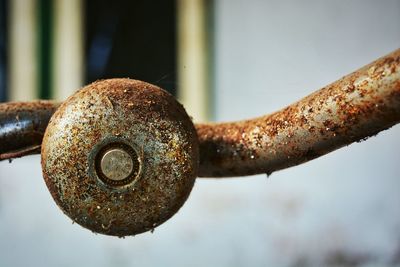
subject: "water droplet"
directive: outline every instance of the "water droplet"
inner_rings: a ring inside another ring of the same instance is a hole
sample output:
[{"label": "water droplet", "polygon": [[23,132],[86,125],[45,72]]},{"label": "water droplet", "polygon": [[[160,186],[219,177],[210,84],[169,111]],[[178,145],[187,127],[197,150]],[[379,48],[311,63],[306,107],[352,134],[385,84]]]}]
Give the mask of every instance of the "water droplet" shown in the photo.
[{"label": "water droplet", "polygon": [[253,159],[256,157],[253,155],[251,155],[250,158]]},{"label": "water droplet", "polygon": [[101,207],[99,206],[97,206],[97,209],[101,209]]}]

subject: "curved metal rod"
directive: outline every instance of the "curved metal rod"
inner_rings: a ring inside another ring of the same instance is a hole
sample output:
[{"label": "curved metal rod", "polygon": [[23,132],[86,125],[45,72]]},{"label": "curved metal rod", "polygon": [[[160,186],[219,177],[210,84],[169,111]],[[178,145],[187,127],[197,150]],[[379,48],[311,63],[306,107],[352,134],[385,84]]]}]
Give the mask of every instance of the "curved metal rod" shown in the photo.
[{"label": "curved metal rod", "polygon": [[40,153],[40,148],[45,130],[52,115],[58,107],[58,103],[51,101],[35,101],[33,102],[24,102],[0,103],[0,160],[11,159],[33,154]]},{"label": "curved metal rod", "polygon": [[[200,162],[199,177],[225,177],[249,175],[264,173],[270,174],[275,171],[300,164],[328,153],[353,142],[368,138],[394,125],[400,121],[400,49],[354,72],[289,106],[272,114],[246,121],[223,123],[197,124],[196,128],[199,136],[200,152]],[[39,146],[46,126],[51,115],[59,104],[52,102],[34,102],[28,103],[0,104],[0,160],[40,152],[29,150],[32,146]],[[19,123],[23,113],[26,123]],[[36,128],[32,125],[41,125]]]},{"label": "curved metal rod", "polygon": [[392,126],[400,121],[400,48],[390,54],[354,72],[289,106],[275,113],[250,120],[238,122],[214,124],[201,124],[196,126],[199,135],[200,151],[200,171],[199,176],[210,177],[240,176],[264,173],[270,174],[274,171],[297,165],[328,153],[334,150],[359,140],[364,139]]}]

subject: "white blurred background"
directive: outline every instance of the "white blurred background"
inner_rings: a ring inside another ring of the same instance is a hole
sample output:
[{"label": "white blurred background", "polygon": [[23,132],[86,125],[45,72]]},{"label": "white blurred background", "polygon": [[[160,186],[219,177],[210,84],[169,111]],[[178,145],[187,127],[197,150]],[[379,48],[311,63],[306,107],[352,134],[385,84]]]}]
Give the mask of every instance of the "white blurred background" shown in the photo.
[{"label": "white blurred background", "polygon": [[[0,162],[0,266],[212,266],[400,266],[400,140],[400,127],[396,126],[364,142],[354,144],[308,163],[275,173],[269,179],[264,175],[230,179],[198,179],[191,195],[182,209],[171,219],[150,233],[122,239],[94,234],[74,223],[59,210],[53,201],[42,179],[39,155],[7,162]],[[400,47],[400,0],[304,1],[216,0],[214,4],[213,65],[211,76],[214,82],[214,92],[210,97],[214,103],[215,120],[222,121],[243,119],[268,113],[277,110],[356,69]]]}]

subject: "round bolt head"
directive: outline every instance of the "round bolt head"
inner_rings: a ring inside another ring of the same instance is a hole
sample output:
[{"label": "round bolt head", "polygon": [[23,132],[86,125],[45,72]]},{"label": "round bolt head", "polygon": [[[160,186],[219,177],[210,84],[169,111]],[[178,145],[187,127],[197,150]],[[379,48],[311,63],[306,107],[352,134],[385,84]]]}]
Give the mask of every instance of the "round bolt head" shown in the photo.
[{"label": "round bolt head", "polygon": [[109,179],[113,180],[118,181],[125,179],[130,175],[133,169],[133,160],[129,154],[125,151],[121,149],[111,149],[105,153],[102,157],[100,165],[102,173]]},{"label": "round bolt head", "polygon": [[91,166],[89,171],[92,176],[98,179],[107,186],[115,187],[115,188],[128,185],[134,182],[139,177],[141,165],[142,162],[135,149],[130,145],[117,138],[108,138],[99,143],[90,153],[90,158]]}]

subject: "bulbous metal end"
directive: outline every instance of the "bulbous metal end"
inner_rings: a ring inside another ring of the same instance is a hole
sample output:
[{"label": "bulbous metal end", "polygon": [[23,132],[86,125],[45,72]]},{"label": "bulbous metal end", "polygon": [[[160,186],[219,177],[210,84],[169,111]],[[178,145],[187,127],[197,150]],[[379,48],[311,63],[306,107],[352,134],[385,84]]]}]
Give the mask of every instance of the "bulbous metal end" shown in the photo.
[{"label": "bulbous metal end", "polygon": [[44,179],[54,199],[61,209],[74,221],[95,232],[119,236],[133,235],[153,229],[175,214],[187,198],[193,186],[198,170],[198,139],[193,124],[183,108],[170,94],[155,86],[144,82],[127,79],[111,79],[93,83],[83,88],[61,105],[51,119],[44,137],[42,147],[42,164]]}]

